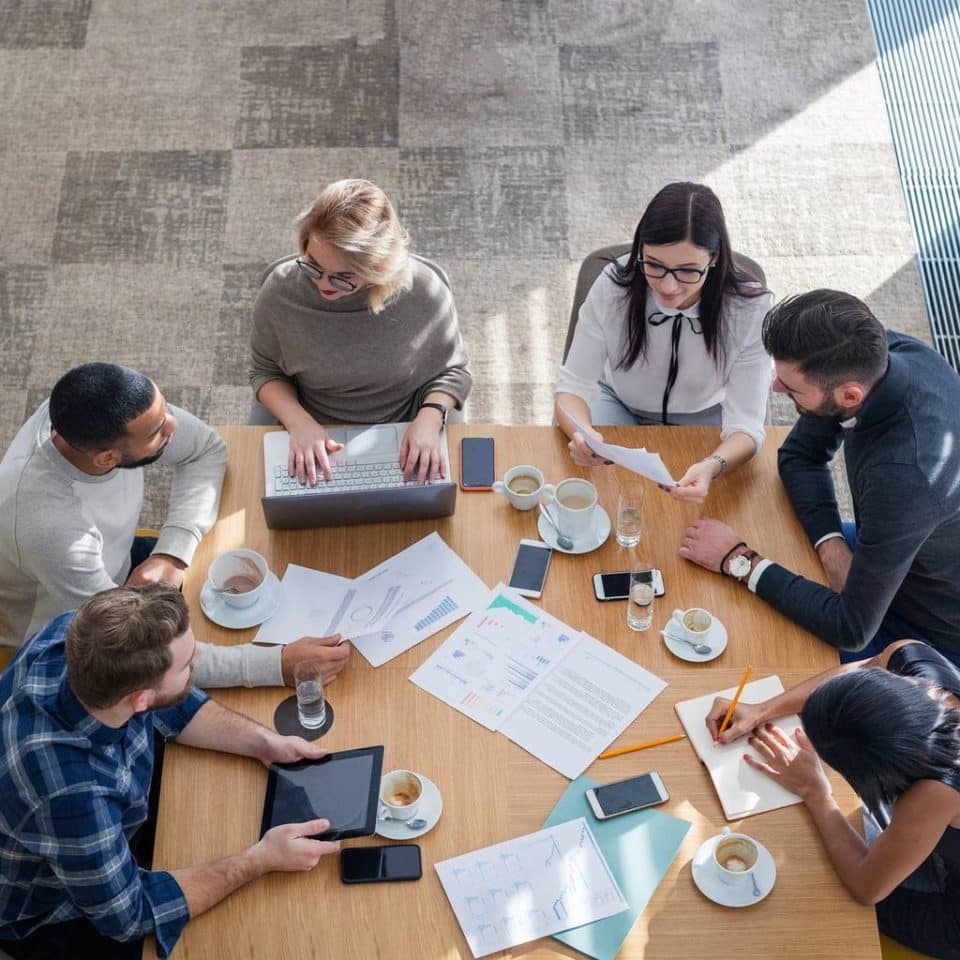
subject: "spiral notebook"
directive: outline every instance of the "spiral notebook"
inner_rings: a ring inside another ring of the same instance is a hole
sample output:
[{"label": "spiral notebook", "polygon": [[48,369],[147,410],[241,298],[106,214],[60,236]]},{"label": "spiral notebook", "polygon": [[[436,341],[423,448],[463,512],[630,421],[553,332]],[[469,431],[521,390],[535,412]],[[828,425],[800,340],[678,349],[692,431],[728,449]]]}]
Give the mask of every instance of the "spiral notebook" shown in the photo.
[{"label": "spiral notebook", "polygon": [[[747,753],[759,759],[759,755],[745,738],[723,746],[714,743],[704,721],[716,697],[731,699],[737,690],[736,686],[676,704],[678,716],[696,753],[707,768],[727,820],[740,819],[801,802],[801,798],[749,766],[743,759],[743,754]],[[763,701],[782,693],[784,689],[779,677],[774,675],[748,683],[745,687],[740,702],[755,703]],[[798,715],[790,715],[778,719],[775,725],[791,735],[801,724]]]}]

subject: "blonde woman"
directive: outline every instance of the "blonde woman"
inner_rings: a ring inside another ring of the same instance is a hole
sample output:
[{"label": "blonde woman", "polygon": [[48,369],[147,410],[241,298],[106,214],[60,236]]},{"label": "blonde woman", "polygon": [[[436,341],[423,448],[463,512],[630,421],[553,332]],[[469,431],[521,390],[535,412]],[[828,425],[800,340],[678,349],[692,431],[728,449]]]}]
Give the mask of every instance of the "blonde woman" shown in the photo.
[{"label": "blonde woman", "polygon": [[318,476],[332,478],[328,455],[339,449],[320,423],[369,423],[412,420],[402,444],[399,463],[407,476],[423,482],[446,474],[440,453],[440,432],[450,409],[461,409],[472,384],[447,276],[436,264],[408,253],[409,240],[384,192],[367,180],[350,179],[331,183],[295,221],[301,255],[282,259],[268,274],[255,301],[251,342],[252,361],[250,381],[258,401],[280,421],[290,434],[289,472],[303,483],[316,484]]}]

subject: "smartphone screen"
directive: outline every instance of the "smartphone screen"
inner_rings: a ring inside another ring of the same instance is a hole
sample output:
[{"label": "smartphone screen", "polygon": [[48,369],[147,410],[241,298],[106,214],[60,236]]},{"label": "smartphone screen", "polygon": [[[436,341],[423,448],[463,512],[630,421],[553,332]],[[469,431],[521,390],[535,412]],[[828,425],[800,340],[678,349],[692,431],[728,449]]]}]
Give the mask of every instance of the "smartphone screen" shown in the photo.
[{"label": "smartphone screen", "polygon": [[[619,572],[594,574],[594,591],[598,600],[624,600],[628,598],[629,592],[629,570]],[[651,570],[655,596],[661,597],[665,593],[662,575],[658,569]]]},{"label": "smartphone screen", "polygon": [[520,543],[509,585],[524,596],[539,597],[542,592],[553,549],[545,544],[525,540]]},{"label": "smartphone screen", "polygon": [[398,845],[358,847],[343,850],[341,854],[341,876],[344,883],[381,882],[419,879],[422,873],[420,848],[416,845],[401,844]]},{"label": "smartphone screen", "polygon": [[664,800],[665,798],[649,773],[644,775],[595,788],[595,795],[602,812],[608,816],[656,804]]},{"label": "smartphone screen", "polygon": [[492,487],[495,478],[494,449],[494,443],[493,438],[485,437],[471,437],[461,439],[461,486],[466,489],[470,488],[485,489]]}]

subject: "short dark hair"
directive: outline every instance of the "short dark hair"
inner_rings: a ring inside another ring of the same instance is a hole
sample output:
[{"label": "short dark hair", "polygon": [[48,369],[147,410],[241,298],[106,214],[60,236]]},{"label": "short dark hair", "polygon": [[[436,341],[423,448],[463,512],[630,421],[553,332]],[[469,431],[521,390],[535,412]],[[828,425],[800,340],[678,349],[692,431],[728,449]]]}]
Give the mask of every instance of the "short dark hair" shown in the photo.
[{"label": "short dark hair", "polygon": [[110,363],[96,362],[77,366],[63,375],[54,387],[50,397],[49,412],[52,427],[71,447],[89,452],[98,452],[110,446],[126,435],[128,423],[148,410],[156,396],[156,388],[149,378],[136,370]]},{"label": "short dark hair", "polygon": [[775,360],[798,364],[801,374],[822,389],[829,390],[847,381],[858,381],[870,387],[885,374],[888,358],[888,346],[884,329],[865,303],[851,294],[827,289],[819,289],[784,299],[766,314],[762,332],[764,347]]},{"label": "short dark hair", "polygon": [[173,662],[169,644],[188,629],[190,622],[188,606],[179,590],[166,584],[155,584],[107,589],[89,598],[77,611],[68,630],[66,642],[67,676],[73,692],[86,706],[103,709],[115,706],[124,696],[139,690],[156,688]]},{"label": "short dark hair", "polygon": [[822,684],[810,695],[800,714],[804,730],[820,757],[842,775],[871,810],[881,803],[893,804],[915,781],[926,779],[942,780],[946,774],[955,775],[960,757],[960,712],[947,704],[943,690],[927,680],[900,676],[875,666],[839,675]]}]

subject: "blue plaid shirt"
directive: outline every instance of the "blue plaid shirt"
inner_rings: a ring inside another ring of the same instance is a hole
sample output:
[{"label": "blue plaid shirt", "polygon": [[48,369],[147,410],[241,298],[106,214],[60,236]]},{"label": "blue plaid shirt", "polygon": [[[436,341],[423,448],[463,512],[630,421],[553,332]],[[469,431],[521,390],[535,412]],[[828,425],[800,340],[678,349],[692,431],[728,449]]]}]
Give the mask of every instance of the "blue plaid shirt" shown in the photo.
[{"label": "blue plaid shirt", "polygon": [[148,799],[153,767],[154,728],[169,739],[181,732],[208,698],[198,689],[176,707],[136,715],[118,730],[103,725],[89,715],[71,691],[66,676],[65,639],[73,612],[58,616],[27,643],[0,679],[0,939],[21,939],[39,927],[86,916],[105,937],[128,942],[154,933],[160,957],[168,956],[190,916],[182,890],[170,873],[141,870],[132,855],[127,842],[148,817]]}]

